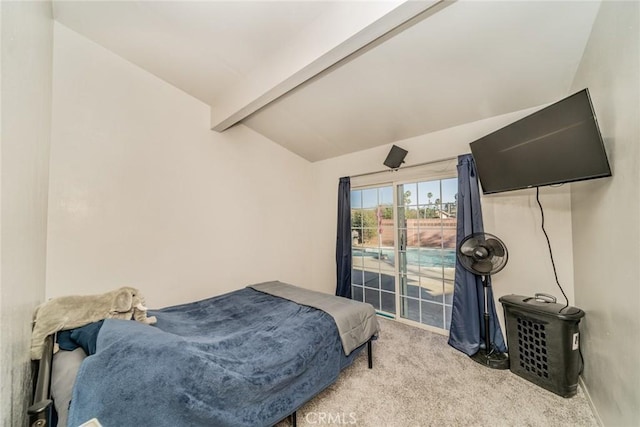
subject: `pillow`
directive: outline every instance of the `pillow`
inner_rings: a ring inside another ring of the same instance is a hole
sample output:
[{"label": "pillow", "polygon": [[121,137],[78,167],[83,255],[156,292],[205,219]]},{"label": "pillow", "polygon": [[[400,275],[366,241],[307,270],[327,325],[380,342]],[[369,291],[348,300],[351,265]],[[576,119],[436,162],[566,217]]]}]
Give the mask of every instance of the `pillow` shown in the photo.
[{"label": "pillow", "polygon": [[51,379],[51,394],[58,417],[58,426],[67,426],[68,411],[72,396],[73,388],[78,370],[82,362],[86,357],[85,353],[80,347],[72,351],[58,351],[53,357]]},{"label": "pillow", "polygon": [[87,355],[95,354],[96,350],[96,343],[98,334],[102,325],[104,321],[102,319],[101,321],[89,324],[85,326],[71,330],[70,338],[81,347]]},{"label": "pillow", "polygon": [[65,330],[57,333],[56,343],[57,342],[61,350],[72,351],[79,347],[77,343],[71,339],[71,334],[72,330]]}]

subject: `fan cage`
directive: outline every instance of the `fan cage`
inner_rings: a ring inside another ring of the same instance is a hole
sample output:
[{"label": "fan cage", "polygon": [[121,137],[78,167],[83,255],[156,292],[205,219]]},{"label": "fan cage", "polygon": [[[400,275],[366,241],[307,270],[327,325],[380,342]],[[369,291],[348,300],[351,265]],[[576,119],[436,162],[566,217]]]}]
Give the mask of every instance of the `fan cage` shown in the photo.
[{"label": "fan cage", "polygon": [[[480,276],[487,276],[495,274],[502,270],[506,266],[508,259],[508,253],[507,248],[503,241],[493,234],[482,232],[477,232],[466,236],[460,243],[457,249],[457,257],[460,263],[467,271]],[[486,247],[491,245],[484,245],[482,244],[491,239],[496,240],[503,250],[503,255],[496,255],[489,259],[484,259],[492,264],[491,270],[487,272],[480,271],[474,267],[474,264],[480,262],[472,256],[464,253],[462,249],[470,240],[477,240],[479,245]]]}]

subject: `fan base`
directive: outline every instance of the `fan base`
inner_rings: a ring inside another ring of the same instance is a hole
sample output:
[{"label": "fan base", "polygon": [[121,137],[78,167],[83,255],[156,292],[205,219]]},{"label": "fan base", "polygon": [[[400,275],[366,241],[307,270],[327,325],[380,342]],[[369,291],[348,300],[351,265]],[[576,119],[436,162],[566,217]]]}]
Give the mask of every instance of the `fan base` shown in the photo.
[{"label": "fan base", "polygon": [[471,356],[471,359],[483,365],[493,369],[501,369],[499,370],[509,369],[510,364],[508,355],[505,353],[501,353],[493,351],[487,354],[485,349],[480,349],[477,353]]}]

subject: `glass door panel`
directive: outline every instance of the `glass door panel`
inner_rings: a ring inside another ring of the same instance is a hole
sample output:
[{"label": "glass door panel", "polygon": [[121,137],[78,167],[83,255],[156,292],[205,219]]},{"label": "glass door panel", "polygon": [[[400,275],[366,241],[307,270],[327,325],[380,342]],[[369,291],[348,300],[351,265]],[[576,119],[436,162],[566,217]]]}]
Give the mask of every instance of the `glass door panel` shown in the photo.
[{"label": "glass door panel", "polygon": [[457,187],[457,179],[448,180],[433,180],[397,185],[398,200],[404,201],[397,209],[398,221],[399,262],[398,264],[401,317],[441,329],[447,329],[451,313],[450,305],[453,288],[453,275],[455,264],[455,191]]},{"label": "glass door panel", "polygon": [[393,315],[396,311],[395,302],[395,259],[393,186],[385,186],[373,188],[352,190],[352,210],[351,214],[352,224],[352,298],[372,304],[376,310]]}]

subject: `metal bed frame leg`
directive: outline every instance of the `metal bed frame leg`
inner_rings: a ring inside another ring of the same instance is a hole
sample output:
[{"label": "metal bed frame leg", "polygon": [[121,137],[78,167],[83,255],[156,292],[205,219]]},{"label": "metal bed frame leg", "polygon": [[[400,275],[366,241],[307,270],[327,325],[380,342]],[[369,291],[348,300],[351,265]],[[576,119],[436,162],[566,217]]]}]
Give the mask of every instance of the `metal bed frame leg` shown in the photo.
[{"label": "metal bed frame leg", "polygon": [[297,411],[295,411],[290,415],[291,419],[291,422],[293,427],[297,427]]},{"label": "metal bed frame leg", "polygon": [[27,411],[28,423],[29,427],[47,427],[51,426],[53,401],[50,398],[50,383],[54,342],[53,341],[53,335],[49,335],[45,339],[42,356],[39,362],[37,363],[38,367],[36,382],[31,406],[29,406]]}]

